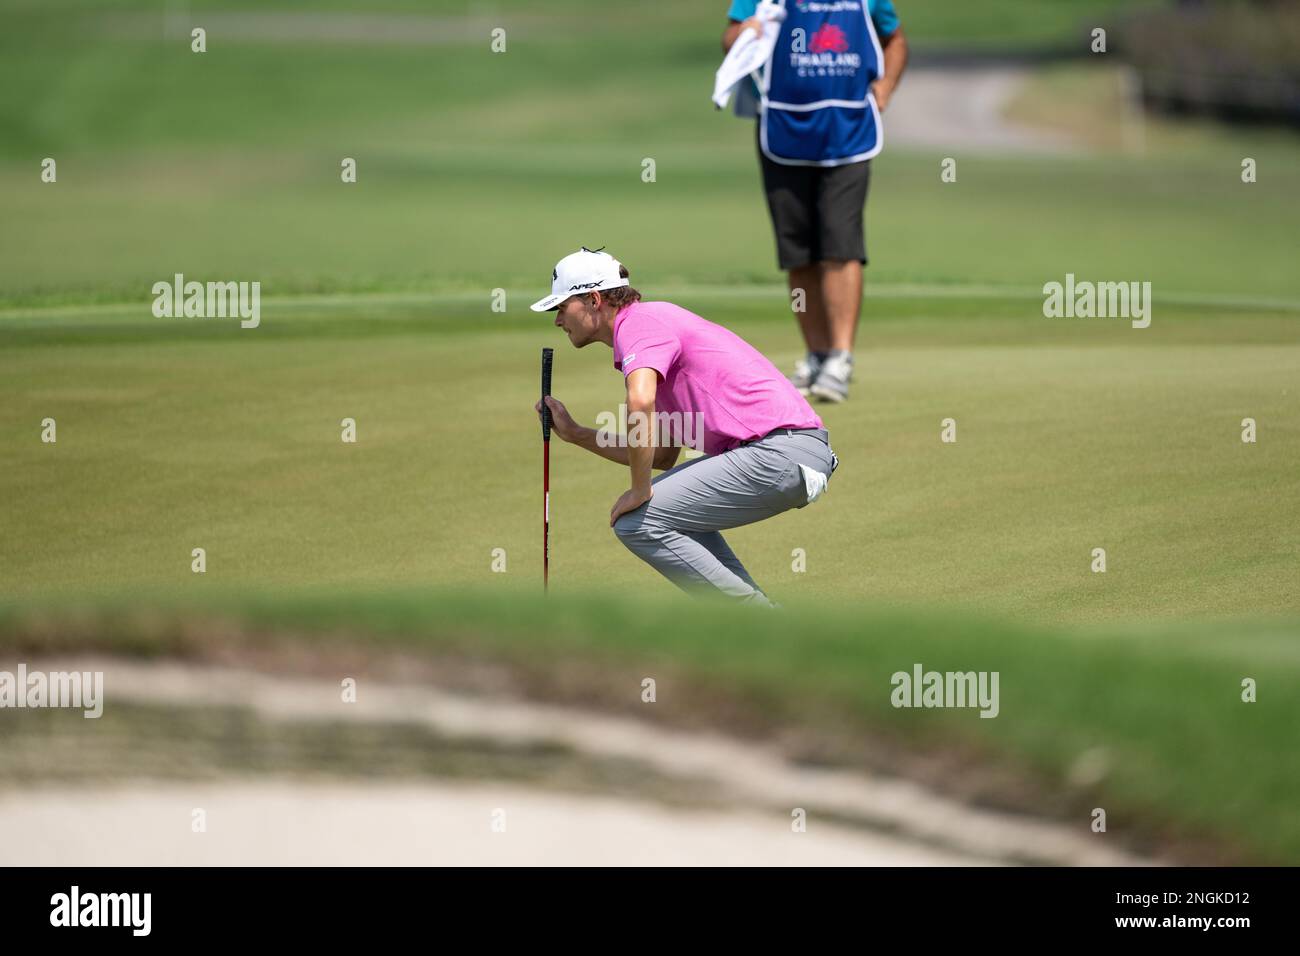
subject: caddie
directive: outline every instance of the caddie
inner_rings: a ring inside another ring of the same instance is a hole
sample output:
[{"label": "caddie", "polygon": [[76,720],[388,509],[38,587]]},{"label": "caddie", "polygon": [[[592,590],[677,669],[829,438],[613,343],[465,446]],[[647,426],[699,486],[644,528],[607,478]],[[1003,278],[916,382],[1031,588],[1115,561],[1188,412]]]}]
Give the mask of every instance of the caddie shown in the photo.
[{"label": "caddie", "polygon": [[775,238],[779,267],[787,272],[790,290],[802,290],[803,308],[797,313],[807,355],[797,363],[792,380],[801,393],[834,403],[847,399],[853,368],[853,351],[860,315],[866,250],[864,216],[872,160],[884,144],[881,118],[906,66],[907,43],[891,0],[732,0],[721,45],[729,51],[747,30],[766,40],[772,51],[754,77],[735,83],[737,115],[756,117],[756,137],[765,195]]}]

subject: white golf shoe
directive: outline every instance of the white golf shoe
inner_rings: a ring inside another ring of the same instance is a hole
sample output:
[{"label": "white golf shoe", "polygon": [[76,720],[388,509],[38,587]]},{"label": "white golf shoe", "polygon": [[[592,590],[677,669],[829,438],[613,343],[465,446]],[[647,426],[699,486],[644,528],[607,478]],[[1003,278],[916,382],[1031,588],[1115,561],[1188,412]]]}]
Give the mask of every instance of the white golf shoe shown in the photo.
[{"label": "white golf shoe", "polygon": [[810,388],[817,378],[826,357],[826,353],[810,352],[796,363],[794,372],[789,379],[804,397],[810,396]]},{"label": "white golf shoe", "polygon": [[809,390],[812,396],[831,402],[843,402],[848,396],[849,384],[852,377],[853,361],[851,353],[844,351],[833,351],[823,363]]}]

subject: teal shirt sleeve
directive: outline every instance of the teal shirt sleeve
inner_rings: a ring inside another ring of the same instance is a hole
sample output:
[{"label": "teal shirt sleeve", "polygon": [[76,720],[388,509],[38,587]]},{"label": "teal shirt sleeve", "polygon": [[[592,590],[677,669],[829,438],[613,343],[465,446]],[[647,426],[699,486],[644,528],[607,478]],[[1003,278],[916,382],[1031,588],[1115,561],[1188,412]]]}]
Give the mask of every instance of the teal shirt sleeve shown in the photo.
[{"label": "teal shirt sleeve", "polygon": [[882,39],[892,35],[899,28],[899,20],[893,4],[892,0],[870,0],[868,9],[878,36]]},{"label": "teal shirt sleeve", "polygon": [[[869,0],[868,9],[877,33],[882,38],[890,36],[898,29],[899,21],[892,0]],[[731,21],[742,21],[754,15],[759,0],[733,0],[727,15]]]},{"label": "teal shirt sleeve", "polygon": [[732,0],[730,8],[728,12],[728,19],[735,21],[742,21],[754,15],[757,6],[758,0]]}]

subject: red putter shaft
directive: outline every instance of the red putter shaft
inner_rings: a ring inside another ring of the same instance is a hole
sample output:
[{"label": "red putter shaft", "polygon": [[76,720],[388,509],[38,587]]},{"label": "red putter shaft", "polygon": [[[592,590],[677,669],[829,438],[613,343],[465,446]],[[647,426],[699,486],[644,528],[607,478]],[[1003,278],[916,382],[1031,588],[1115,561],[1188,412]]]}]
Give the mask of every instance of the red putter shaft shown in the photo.
[{"label": "red putter shaft", "polygon": [[544,591],[548,590],[549,574],[549,450],[550,442],[544,440],[543,471],[544,499],[544,519],[543,536],[544,558],[543,565]]}]

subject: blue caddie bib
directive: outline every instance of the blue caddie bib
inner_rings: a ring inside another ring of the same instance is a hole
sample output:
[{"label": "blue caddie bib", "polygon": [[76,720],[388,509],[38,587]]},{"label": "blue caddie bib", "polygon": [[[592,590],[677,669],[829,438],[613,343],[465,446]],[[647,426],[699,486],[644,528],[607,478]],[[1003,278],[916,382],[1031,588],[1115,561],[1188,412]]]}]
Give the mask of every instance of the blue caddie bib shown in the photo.
[{"label": "blue caddie bib", "polygon": [[880,116],[869,86],[880,75],[884,57],[865,0],[785,0],[787,15],[782,23],[774,53],[764,69],[760,83],[760,142],[763,153],[775,162],[791,165],[836,166],[866,160],[878,154],[883,144]]}]

